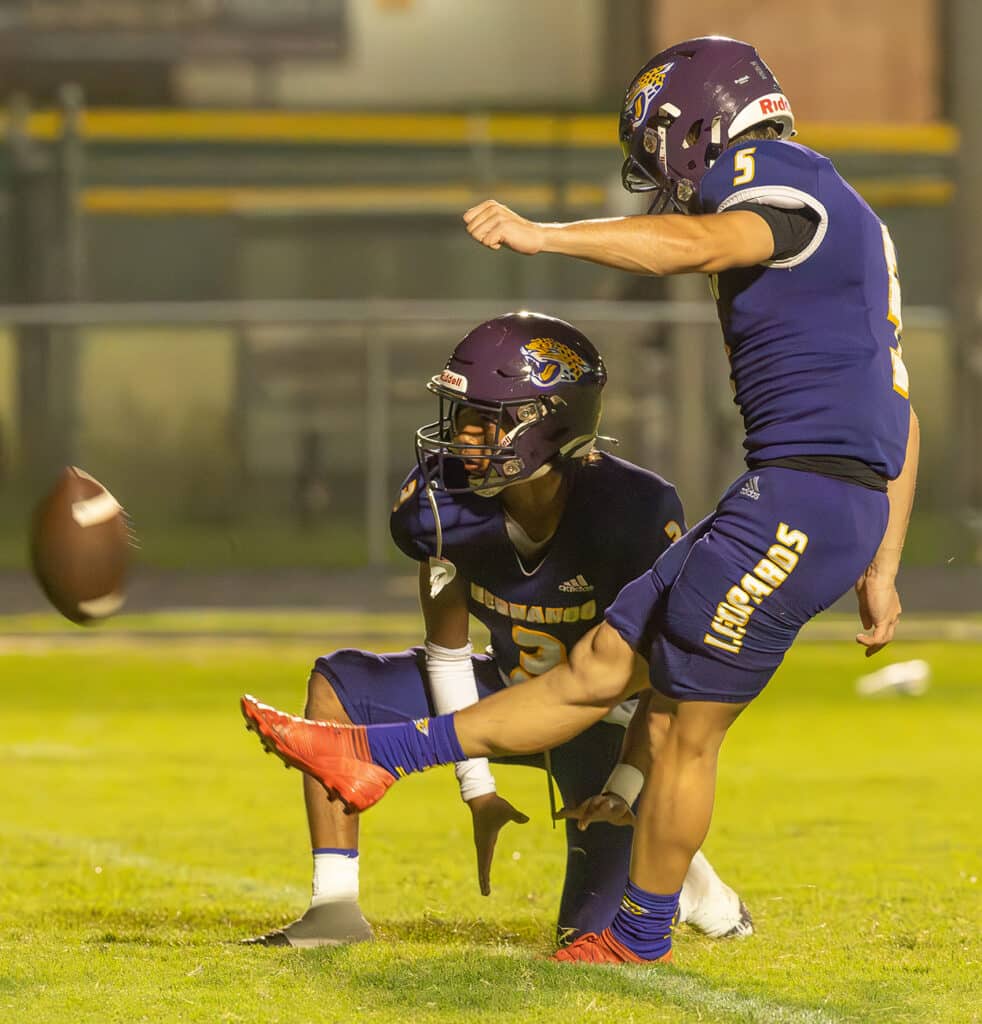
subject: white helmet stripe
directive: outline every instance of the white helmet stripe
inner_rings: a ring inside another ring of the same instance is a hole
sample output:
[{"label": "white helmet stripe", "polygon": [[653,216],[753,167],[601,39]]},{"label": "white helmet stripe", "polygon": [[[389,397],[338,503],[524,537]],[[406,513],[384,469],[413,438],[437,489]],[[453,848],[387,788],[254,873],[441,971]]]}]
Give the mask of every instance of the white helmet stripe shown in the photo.
[{"label": "white helmet stripe", "polygon": [[794,115],[787,97],[783,93],[775,92],[757,98],[738,112],[731,122],[728,129],[728,138],[732,139],[755,125],[768,121],[774,121],[782,125],[781,139],[789,138],[794,132]]}]

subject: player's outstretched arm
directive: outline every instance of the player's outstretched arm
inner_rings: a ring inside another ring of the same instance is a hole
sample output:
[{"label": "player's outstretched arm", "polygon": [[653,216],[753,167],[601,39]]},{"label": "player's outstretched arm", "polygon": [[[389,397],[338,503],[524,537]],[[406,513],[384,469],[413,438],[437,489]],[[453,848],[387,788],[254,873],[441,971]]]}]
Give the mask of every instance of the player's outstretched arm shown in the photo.
[{"label": "player's outstretched arm", "polygon": [[889,643],[893,638],[902,610],[895,584],[913,503],[918,465],[920,440],[919,423],[915,413],[911,409],[909,432],[904,465],[900,475],[888,484],[889,513],[888,524],[874,559],[856,585],[860,616],[865,632],[857,634],[856,641],[865,647],[867,657],[874,655]]},{"label": "player's outstretched arm", "polygon": [[[457,575],[434,596],[431,592],[430,570],[426,563],[421,563],[419,571],[419,592],[426,630],[426,659],[431,697],[437,714],[448,714],[478,702],[478,693],[472,665],[466,581]],[[496,792],[495,782],[486,757],[457,762],[455,769],[462,797],[471,811],[479,886],[483,895],[491,894],[490,875],[497,838],[502,828],[509,823],[527,824],[529,818]]]},{"label": "player's outstretched arm", "polygon": [[559,223],[532,222],[494,200],[487,200],[463,214],[467,230],[478,242],[492,249],[506,247],[527,255],[547,252],[565,255],[641,274],[666,275],[690,272],[716,273],[735,267],[752,266],[770,259],[774,251],[774,240],[770,227],[762,218],[746,210],[698,216],[638,216]]}]

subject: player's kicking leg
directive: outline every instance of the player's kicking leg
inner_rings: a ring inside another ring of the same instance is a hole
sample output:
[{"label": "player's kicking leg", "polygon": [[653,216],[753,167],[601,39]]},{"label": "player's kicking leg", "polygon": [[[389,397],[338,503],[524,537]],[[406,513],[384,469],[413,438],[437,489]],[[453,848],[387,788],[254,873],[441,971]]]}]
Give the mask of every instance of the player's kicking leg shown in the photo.
[{"label": "player's kicking leg", "polygon": [[520,685],[498,692],[455,714],[388,725],[347,727],[306,720],[280,712],[247,695],[240,704],[249,729],[256,732],[265,746],[288,764],[310,774],[350,811],[361,811],[375,804],[400,775],[473,757],[534,753],[557,747],[601,719],[612,707],[648,685],[647,666],[613,628],[603,622],[584,636],[572,650],[569,661]]}]

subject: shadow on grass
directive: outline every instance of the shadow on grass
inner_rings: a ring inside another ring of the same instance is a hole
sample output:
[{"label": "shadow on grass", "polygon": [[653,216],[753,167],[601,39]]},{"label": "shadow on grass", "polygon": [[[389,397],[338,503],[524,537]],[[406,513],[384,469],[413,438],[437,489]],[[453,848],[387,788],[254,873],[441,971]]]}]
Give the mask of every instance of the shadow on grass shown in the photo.
[{"label": "shadow on grass", "polygon": [[287,922],[258,917],[254,909],[231,915],[226,909],[183,911],[176,912],[171,909],[73,907],[45,914],[44,927],[47,932],[63,932],[79,944],[90,947],[129,946],[158,947],[219,947],[226,944],[234,945],[249,937],[262,933]]},{"label": "shadow on grass", "polygon": [[382,966],[365,960],[353,948],[312,951],[319,968],[342,969],[349,988],[359,1001],[402,1019],[443,1013],[456,1020],[524,1015],[529,1019],[551,1019],[558,1013],[575,1017],[591,1012],[607,1012],[614,1018],[629,1008],[643,1019],[645,1008],[686,1010],[685,1019],[725,1020],[734,1024],[837,1024],[868,1019],[865,1006],[810,1005],[780,992],[756,992],[747,987],[722,985],[702,974],[677,968],[590,966],[573,967],[548,961],[544,952],[537,957],[525,948],[472,949],[466,956],[459,947],[443,953],[429,945],[425,948],[395,947]]},{"label": "shadow on grass", "polygon": [[501,947],[514,947],[529,951],[551,952],[553,937],[551,931],[544,932],[540,924],[529,917],[491,921],[480,918],[451,918],[429,913],[419,918],[373,922],[377,938],[388,943],[407,943]]},{"label": "shadow on grass", "polygon": [[[527,953],[547,955],[554,949],[552,929],[543,929],[540,923],[529,917],[492,921],[481,918],[470,919],[452,918],[431,914],[426,914],[419,918],[396,920],[371,920],[377,944],[396,949],[405,944],[446,946],[453,947],[486,947],[490,949],[515,949]],[[235,917],[225,916],[234,933],[228,940],[234,942],[240,937],[263,934],[289,923],[287,916],[274,919],[256,917],[254,913]]]},{"label": "shadow on grass", "polygon": [[[291,920],[288,914],[263,914],[254,907],[230,913],[227,907],[176,912],[169,908],[74,906],[45,912],[44,927],[47,932],[62,932],[87,946],[134,945],[163,947],[178,946],[240,945],[245,940],[284,926]],[[396,949],[414,946],[475,947],[547,954],[551,951],[552,936],[530,918],[501,921],[444,918],[436,915],[425,915],[421,918],[373,922],[378,945]],[[26,936],[31,922],[23,922]]]},{"label": "shadow on grass", "polygon": [[[59,913],[53,929],[72,933],[80,946],[104,951],[149,948],[239,949],[232,961],[251,976],[257,969],[265,976],[271,969],[282,982],[288,977],[310,988],[312,998],[323,985],[326,999],[340,977],[350,998],[400,1020],[446,1015],[450,1019],[489,1019],[495,1015],[538,1020],[606,1013],[614,1017],[631,1007],[634,1013],[675,1008],[683,1020],[723,1020],[737,1024],[836,1024],[887,1019],[893,1024],[923,1019],[902,990],[879,979],[865,992],[846,985],[825,1001],[805,1001],[789,979],[787,985],[737,972],[724,978],[680,967],[664,968],[587,966],[573,967],[548,961],[553,936],[527,917],[493,922],[478,918],[451,919],[432,915],[410,920],[385,920],[376,923],[377,943],[303,950],[241,946],[241,940],[276,925],[252,909],[232,916],[226,912],[180,914],[159,910],[112,909],[103,912]],[[0,995],[20,992],[26,979],[10,972],[0,975]],[[226,984],[219,973],[214,984]]]}]

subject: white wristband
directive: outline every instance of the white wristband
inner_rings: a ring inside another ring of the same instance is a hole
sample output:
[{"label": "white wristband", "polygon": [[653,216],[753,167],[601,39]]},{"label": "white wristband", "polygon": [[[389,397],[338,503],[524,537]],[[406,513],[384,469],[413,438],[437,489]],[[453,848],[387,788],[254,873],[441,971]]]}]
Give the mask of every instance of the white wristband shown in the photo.
[{"label": "white wristband", "polygon": [[[430,693],[435,710],[440,714],[452,713],[477,702],[478,696],[472,661],[472,645],[468,642],[464,647],[452,649],[427,641],[425,645],[427,671]],[[459,762],[454,767],[460,787],[462,799],[466,802],[479,796],[497,791],[486,757]]]},{"label": "white wristband", "polygon": [[640,793],[644,782],[644,774],[637,768],[629,764],[621,762],[615,766],[601,792],[619,796],[628,806],[632,806]]},{"label": "white wristband", "polygon": [[460,788],[461,798],[465,802],[486,794],[496,792],[495,780],[490,770],[488,758],[477,758],[455,763],[455,772]]}]

